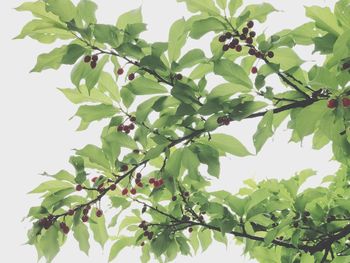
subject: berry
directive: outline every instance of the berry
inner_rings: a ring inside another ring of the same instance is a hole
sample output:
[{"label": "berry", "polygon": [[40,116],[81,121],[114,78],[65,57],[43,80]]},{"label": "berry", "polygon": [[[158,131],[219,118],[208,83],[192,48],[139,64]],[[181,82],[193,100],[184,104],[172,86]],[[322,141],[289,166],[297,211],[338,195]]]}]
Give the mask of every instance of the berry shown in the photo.
[{"label": "berry", "polygon": [[65,223],[63,222],[60,223],[60,228],[63,229],[66,227],[67,227]]},{"label": "berry", "polygon": [[240,40],[245,40],[247,38],[246,35],[242,34],[241,36],[240,34]]},{"label": "berry", "polygon": [[137,173],[136,176],[139,180],[142,176],[142,174],[141,173]]},{"label": "berry", "polygon": [[342,101],[344,107],[350,107],[350,99],[348,98],[343,98]]},{"label": "berry", "polygon": [[132,122],[129,126],[130,131],[131,130],[134,130],[135,128],[135,126]]},{"label": "berry", "polygon": [[141,182],[136,184],[138,185],[137,186],[141,188],[143,187],[143,183]]},{"label": "berry", "polygon": [[131,129],[127,126],[124,127],[124,132],[127,134],[129,134],[131,130],[129,130]]},{"label": "berry", "polygon": [[217,119],[217,123],[220,124],[222,124],[224,119],[223,117],[218,117]]},{"label": "berry", "polygon": [[133,73],[131,73],[128,75],[128,79],[131,81],[135,79],[135,74]]},{"label": "berry", "polygon": [[248,52],[250,56],[251,55],[254,56],[255,54],[256,53],[254,48],[250,48]]},{"label": "berry", "polygon": [[90,180],[94,183],[97,181],[98,177],[94,177]]},{"label": "berry", "polygon": [[91,56],[90,55],[86,55],[84,58],[84,62],[87,63],[89,63],[91,60]]},{"label": "berry", "polygon": [[145,244],[145,242],[141,242],[140,246],[144,246]]},{"label": "berry", "polygon": [[189,195],[189,192],[184,192],[184,196],[187,197],[189,197],[190,193]]},{"label": "berry", "polygon": [[225,34],[226,39],[228,39],[232,38],[232,33],[228,32]]},{"label": "berry", "polygon": [[160,182],[159,181],[155,181],[154,184],[154,185],[156,188],[160,186]]},{"label": "berry", "polygon": [[328,101],[327,107],[332,109],[337,107],[337,101],[334,99],[332,99]]},{"label": "berry", "polygon": [[153,232],[149,232],[148,237],[149,240],[152,240],[154,233]]},{"label": "berry", "polygon": [[117,71],[118,76],[119,75],[122,75],[124,73],[124,69],[123,68],[119,68]]},{"label": "berry", "polygon": [[113,191],[116,189],[116,184],[112,184],[111,186],[110,184],[110,190]]},{"label": "berry", "polygon": [[236,45],[237,44],[234,44],[233,40],[231,43],[230,41],[229,48],[231,49],[235,49]]},{"label": "berry", "polygon": [[245,27],[242,29],[242,33],[246,35],[247,33],[248,35],[249,29],[250,28]]},{"label": "berry", "polygon": [[160,179],[159,182],[159,186],[160,186],[164,184],[164,180],[162,179]]},{"label": "berry", "polygon": [[237,45],[236,47],[236,51],[239,52],[243,51],[242,50],[242,46],[241,45]]},{"label": "berry", "polygon": [[182,74],[178,73],[179,74],[175,74],[177,75],[175,76],[177,80],[182,80],[183,76]]},{"label": "berry", "polygon": [[344,63],[342,67],[343,70],[345,70],[349,68],[350,68],[350,62],[346,63]]},{"label": "berry", "polygon": [[225,35],[221,35],[219,38],[219,42],[225,42],[226,40],[226,36]]},{"label": "berry", "polygon": [[154,184],[155,183],[155,179],[154,178],[150,178],[149,181],[150,184]]},{"label": "berry", "polygon": [[249,28],[253,28],[254,26],[254,22],[253,21],[249,21],[247,24],[248,29]]},{"label": "berry", "polygon": [[256,32],[254,31],[252,31],[249,33],[250,37],[254,38],[256,36]]},{"label": "berry", "polygon": [[254,66],[253,68],[252,66],[251,73],[256,74],[258,70],[257,71],[257,67]]},{"label": "berry", "polygon": [[223,44],[222,50],[225,51],[223,52],[228,51],[229,47],[230,46],[226,44],[224,46]]},{"label": "berry", "polygon": [[230,120],[226,118],[223,122],[224,125],[228,126],[230,124]]},{"label": "berry", "polygon": [[123,126],[122,124],[118,126],[117,131],[121,132],[121,130],[122,132],[124,128],[124,124]]},{"label": "berry", "polygon": [[137,184],[141,182],[140,178],[136,178],[135,181],[136,185]]},{"label": "berry", "polygon": [[83,189],[82,184],[81,186],[80,184],[76,186],[76,191],[81,191]]},{"label": "berry", "polygon": [[172,198],[172,201],[176,201],[177,199],[176,195],[175,197],[174,195]]},{"label": "berry", "polygon": [[234,38],[231,43],[235,44],[233,45],[238,45],[239,44],[239,40],[236,38]]},{"label": "berry", "polygon": [[83,214],[86,215],[89,213],[89,209],[88,208],[84,208],[83,210]]},{"label": "berry", "polygon": [[267,55],[269,58],[273,58],[274,56],[274,52],[273,51],[269,51],[267,54]]},{"label": "berry", "polygon": [[128,189],[126,188],[122,190],[122,195],[127,195],[128,193]]},{"label": "berry", "polygon": [[136,117],[132,116],[131,118],[130,116],[130,121],[133,122],[137,121],[136,120]]},{"label": "berry", "polygon": [[138,154],[141,152],[137,149],[135,149],[134,148],[133,153]]},{"label": "berry", "polygon": [[82,220],[83,222],[87,222],[89,219],[90,218],[86,215],[84,215],[83,217],[82,215]]},{"label": "berry", "polygon": [[73,216],[75,212],[73,209],[69,209],[71,210],[68,210],[67,214],[71,216]]},{"label": "berry", "polygon": [[93,60],[93,61],[90,62],[90,65],[92,69],[96,68],[97,64],[97,62]]},{"label": "berry", "polygon": [[252,44],[253,43],[253,39],[250,37],[249,36],[246,40],[247,45],[248,44]]},{"label": "berry", "polygon": [[189,233],[192,233],[193,232],[193,228],[191,227],[188,229]]},{"label": "berry", "polygon": [[123,171],[124,172],[128,170],[128,165],[124,164],[123,166],[122,164],[121,171]]},{"label": "berry", "polygon": [[63,233],[67,235],[68,234],[70,230],[69,227],[66,226],[66,227],[62,229]]},{"label": "berry", "polygon": [[260,52],[256,52],[255,56],[258,58],[262,58],[263,56],[264,55]]},{"label": "berry", "polygon": [[101,217],[103,215],[103,211],[99,209],[99,210],[96,211],[96,215],[97,217]]},{"label": "berry", "polygon": [[93,61],[97,62],[98,60],[98,55],[93,55],[92,57],[92,61]]}]

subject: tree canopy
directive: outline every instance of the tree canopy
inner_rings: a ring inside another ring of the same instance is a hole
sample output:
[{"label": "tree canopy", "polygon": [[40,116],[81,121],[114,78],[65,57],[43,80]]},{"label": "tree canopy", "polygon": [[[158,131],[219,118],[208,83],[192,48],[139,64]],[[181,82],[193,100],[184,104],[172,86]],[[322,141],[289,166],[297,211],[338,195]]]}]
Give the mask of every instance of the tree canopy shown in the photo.
[{"label": "tree canopy", "polygon": [[[227,239],[234,238],[244,246],[244,252],[259,262],[290,263],[332,262],[337,263],[350,263],[350,186],[349,182],[350,128],[350,0],[338,0],[333,9],[313,5],[305,7],[308,22],[296,28],[283,30],[270,35],[254,30],[256,24],[265,22],[268,15],[277,10],[269,3],[245,5],[242,0],[177,0],[194,15],[174,21],[169,31],[168,41],[150,43],[140,37],[147,27],[143,20],[141,9],[132,10],[118,17],[114,25],[98,23],[96,16],[97,4],[90,0],[80,0],[76,5],[70,0],[40,0],[33,2],[25,2],[16,9],[31,12],[34,18],[24,26],[17,39],[29,37],[44,44],[61,43],[50,52],[39,55],[32,72],[41,72],[48,69],[58,69],[63,65],[71,65],[72,88],[59,89],[68,99],[79,106],[75,116],[81,119],[78,131],[86,130],[92,122],[108,119],[109,124],[101,130],[101,141],[99,145],[90,144],[76,151],[69,161],[72,166],[72,171],[61,170],[54,174],[44,174],[50,178],[30,192],[41,195],[42,202],[29,210],[28,218],[34,223],[28,234],[28,244],[35,246],[40,257],[51,263],[68,238],[76,238],[81,250],[88,255],[91,237],[104,248],[105,242],[113,242],[108,260],[112,262],[125,247],[138,246],[142,252],[140,262],[149,262],[154,259],[160,262],[172,262],[179,254],[190,255],[206,250],[213,241],[227,244]],[[320,149],[331,143],[334,159],[342,165],[336,174],[324,178],[321,185],[301,191],[304,182],[317,173],[310,169],[297,172],[292,178],[280,180],[273,178],[257,182],[252,179],[245,181],[246,187],[235,193],[207,190],[213,178],[220,178],[220,159],[230,155],[241,158],[258,153],[284,121],[288,121],[288,127],[292,132],[291,142],[301,142],[306,136],[312,136],[314,149]],[[251,152],[236,138],[222,131],[221,126],[240,123],[252,118],[261,119],[252,138],[256,152]],[[302,66],[305,61],[295,51],[295,46],[313,46],[314,50],[325,57],[324,63],[307,70]],[[189,51],[183,52],[184,47],[189,48],[188,40],[201,38],[208,34],[212,36],[210,56],[197,46],[190,46]],[[267,86],[267,79],[276,75],[280,79],[279,87]],[[105,218],[103,209],[108,206],[113,212],[113,218]],[[213,74],[220,80],[213,86],[207,80]]]}]

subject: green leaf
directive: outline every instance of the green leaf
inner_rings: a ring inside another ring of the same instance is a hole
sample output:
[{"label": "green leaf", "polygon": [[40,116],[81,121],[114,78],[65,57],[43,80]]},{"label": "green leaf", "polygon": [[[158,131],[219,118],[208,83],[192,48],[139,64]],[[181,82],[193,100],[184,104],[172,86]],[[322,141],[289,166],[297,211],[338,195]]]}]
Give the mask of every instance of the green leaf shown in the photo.
[{"label": "green leaf", "polygon": [[167,93],[167,89],[163,86],[156,82],[142,76],[134,80],[127,85],[125,87],[134,94],[137,95],[143,95],[158,94]]},{"label": "green leaf", "polygon": [[350,30],[350,23],[349,19],[350,15],[350,11],[349,0],[340,0],[336,2],[335,6],[334,13],[341,26],[346,28],[346,30]]},{"label": "green leaf", "polygon": [[192,25],[190,33],[190,37],[194,39],[199,39],[204,35],[212,31],[216,32],[220,32],[226,29],[226,26],[219,20],[213,17],[209,17],[209,18],[199,20],[194,22]]},{"label": "green leaf", "polygon": [[119,46],[120,40],[120,32],[118,28],[114,26],[110,25],[102,24],[95,24],[94,27],[93,33],[97,41],[101,43],[106,43],[112,46],[112,47],[116,47]]},{"label": "green leaf", "polygon": [[102,120],[102,119],[111,117],[117,113],[118,109],[111,105],[100,104],[98,105],[86,105],[80,106],[78,110],[75,115],[81,118],[81,122],[79,127],[78,129],[79,131],[87,129],[90,123],[94,121]]},{"label": "green leaf", "polygon": [[238,19],[237,26],[239,26],[244,22],[250,20],[257,20],[262,23],[263,22],[265,22],[268,15],[276,10],[271,4],[267,3],[264,3],[260,4],[255,4],[249,5],[244,9],[240,15],[241,18],[245,18],[244,20],[240,19]]},{"label": "green leaf", "polygon": [[208,100],[213,100],[217,98],[221,98],[225,99],[228,98],[237,93],[246,93],[250,91],[251,90],[243,86],[237,84],[225,83],[226,84],[221,84],[213,88],[210,92],[207,97]]},{"label": "green leaf", "polygon": [[211,231],[206,229],[202,230],[204,231],[200,231],[198,232],[198,236],[202,249],[203,253],[209,247],[212,242]]},{"label": "green leaf", "polygon": [[95,24],[97,20],[96,21],[96,17],[95,13],[97,9],[97,4],[90,0],[82,0],[78,3],[77,7],[77,11],[80,18],[84,20],[87,24]]},{"label": "green leaf", "polygon": [[64,189],[68,189],[73,188],[72,184],[67,182],[56,180],[52,180],[50,181],[44,182],[42,183],[30,192],[28,193],[30,194],[43,193],[47,191],[53,193]]},{"label": "green leaf", "polygon": [[59,88],[59,89],[65,96],[68,100],[75,104],[79,104],[85,102],[95,102],[104,104],[108,105],[112,105],[113,101],[106,95],[99,90],[98,89],[94,89],[89,92],[86,86],[80,86],[79,89],[68,89]]},{"label": "green leaf", "polygon": [[120,252],[120,251],[126,247],[131,246],[134,242],[134,238],[130,237],[120,237],[112,246],[110,250],[108,262],[110,262],[116,258]]},{"label": "green leaf", "polygon": [[243,1],[241,0],[230,0],[229,5],[228,3],[229,12],[230,10],[230,15],[233,16],[241,5],[243,4]]},{"label": "green leaf", "polygon": [[186,68],[188,68],[192,67],[205,60],[205,55],[203,51],[199,49],[193,49],[186,53],[178,62],[178,66],[176,67],[176,71],[180,71]]},{"label": "green leaf", "polygon": [[91,215],[89,223],[90,227],[91,231],[92,230],[94,238],[95,241],[100,244],[102,248],[103,248],[108,239],[108,235],[106,227],[105,218],[104,216],[98,217],[96,215],[96,208],[93,208],[91,212]]},{"label": "green leaf", "polygon": [[174,22],[171,27],[169,32],[168,43],[168,57],[170,62],[176,61],[179,57],[181,53],[181,50],[184,45],[186,41],[187,35],[186,25],[186,21],[182,18]]},{"label": "green leaf", "polygon": [[104,154],[101,148],[98,147],[94,145],[88,144],[90,145],[87,145],[83,148],[81,149],[76,151],[76,154],[81,156],[83,157],[87,157],[90,161],[91,162],[99,165],[108,170],[110,169],[109,163]]},{"label": "green leaf", "polygon": [[136,111],[136,117],[137,121],[141,123],[145,121],[152,110],[153,110],[152,107],[155,103],[160,97],[161,96],[155,96],[139,104]]},{"label": "green leaf", "polygon": [[71,0],[46,0],[46,4],[47,11],[51,12],[56,15],[60,17],[60,19],[64,22],[68,22],[74,19],[76,15],[77,11],[75,6],[74,5]]},{"label": "green leaf", "polygon": [[78,223],[73,225],[72,229],[74,238],[78,241],[80,250],[84,252],[85,252],[86,255],[88,255],[90,247],[89,240],[89,234],[88,229],[86,225],[80,222]]},{"label": "green leaf", "polygon": [[62,59],[61,63],[64,64],[72,65],[76,63],[77,60],[85,53],[86,49],[80,45],[76,44],[71,44],[67,46],[67,49]]},{"label": "green leaf", "polygon": [[159,70],[166,71],[167,69],[167,67],[166,66],[158,56],[150,55],[142,58],[140,62],[140,65],[143,66],[154,69],[155,70]]},{"label": "green leaf", "polygon": [[337,19],[330,9],[329,7],[311,6],[309,7],[305,7],[306,12],[306,16],[312,19],[316,22],[316,26],[321,29],[325,31],[335,35],[335,36],[339,36],[343,31],[339,26],[337,20]]},{"label": "green leaf", "polygon": [[143,22],[142,13],[141,7],[127,12],[119,16],[116,26],[121,29],[125,29],[128,24],[132,24],[141,23]]},{"label": "green leaf", "polygon": [[45,232],[40,239],[39,243],[38,245],[43,254],[48,262],[51,262],[58,253],[60,248],[59,249],[58,230],[56,227],[52,227],[45,231]]},{"label": "green leaf", "polygon": [[333,90],[337,90],[338,86],[338,84],[337,79],[335,74],[324,67],[319,67],[315,66],[313,69],[313,76],[310,80],[309,84],[315,87],[320,88],[328,88]]},{"label": "green leaf", "polygon": [[270,62],[277,64],[279,64],[281,69],[284,70],[288,70],[294,67],[300,66],[303,62],[295,52],[292,48],[282,47],[275,50],[274,51],[275,55],[271,60],[270,58]]},{"label": "green leaf", "polygon": [[152,240],[151,245],[152,250],[157,257],[161,256],[167,249],[170,244],[171,241],[169,237],[169,232],[167,231],[162,231],[164,232],[160,233],[156,239]]},{"label": "green leaf", "polygon": [[310,45],[313,44],[313,40],[312,39],[319,36],[322,32],[321,30],[317,29],[314,22],[308,22],[310,23],[306,23],[294,29],[289,33],[293,38],[296,44],[306,45]]},{"label": "green leaf", "polygon": [[85,171],[84,161],[83,158],[75,156],[71,156],[73,157],[70,157],[69,161],[74,167],[76,171],[76,173],[75,182],[78,184],[82,184],[86,179],[86,175],[87,175]]},{"label": "green leaf", "polygon": [[227,0],[216,0],[217,5],[222,9],[225,10],[227,6]]},{"label": "green leaf", "polygon": [[243,69],[243,68],[229,60],[225,59],[223,59],[216,62],[215,61],[214,68],[214,73],[223,77],[229,82],[238,84],[248,88],[248,89],[252,89],[253,86],[251,81],[247,74]]},{"label": "green leaf", "polygon": [[137,149],[138,147],[135,141],[128,135],[124,133],[120,132],[115,132],[111,133],[103,138],[109,143],[113,143],[113,142],[117,143],[120,147],[123,147],[131,149]]},{"label": "green leaf", "polygon": [[63,47],[53,49],[51,52],[39,55],[35,67],[30,71],[33,72],[40,72],[47,69],[57,69],[61,66],[63,58],[64,58],[67,53],[67,46],[61,46]]},{"label": "green leaf", "polygon": [[245,147],[241,142],[232,136],[224,134],[212,134],[210,142],[209,140],[209,144],[218,149],[226,153],[229,153],[236,156],[242,157],[247,156],[252,154],[245,148]]},{"label": "green leaf", "polygon": [[272,111],[268,111],[261,120],[258,125],[257,130],[253,137],[254,145],[256,149],[257,154],[258,153],[267,140],[269,138],[274,134],[273,131],[272,124],[273,126],[273,113]]},{"label": "green leaf", "polygon": [[170,156],[166,164],[165,170],[172,176],[176,179],[179,175],[181,166],[182,154],[183,150],[181,149],[176,149]]}]

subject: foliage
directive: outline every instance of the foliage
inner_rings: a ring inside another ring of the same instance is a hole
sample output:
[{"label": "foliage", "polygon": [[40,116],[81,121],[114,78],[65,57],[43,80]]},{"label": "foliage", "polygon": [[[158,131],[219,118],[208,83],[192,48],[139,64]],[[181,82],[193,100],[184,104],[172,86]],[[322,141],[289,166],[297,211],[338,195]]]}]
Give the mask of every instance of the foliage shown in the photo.
[{"label": "foliage", "polygon": [[[245,246],[245,252],[260,262],[304,263],[309,262],[349,262],[350,207],[349,176],[350,144],[350,85],[350,0],[339,0],[333,9],[316,6],[306,6],[306,15],[311,21],[294,29],[287,29],[270,36],[253,31],[254,23],[264,23],[268,15],[277,10],[268,3],[242,6],[243,0],[182,0],[193,16],[176,20],[170,29],[168,42],[148,43],[139,36],[147,29],[140,9],[133,10],[120,16],[115,25],[99,24],[95,14],[97,5],[90,0],[82,0],[76,5],[69,0],[39,0],[24,3],[16,10],[31,12],[35,18],[24,26],[17,38],[29,37],[47,45],[61,39],[66,43],[39,57],[32,72],[40,72],[47,69],[57,69],[62,65],[74,65],[71,73],[72,89],[59,89],[73,103],[79,105],[76,116],[82,120],[78,130],[86,130],[91,122],[107,119],[109,124],[101,131],[101,145],[88,145],[76,151],[70,160],[75,172],[62,170],[53,175],[30,193],[43,195],[41,204],[30,209],[28,216],[34,225],[28,234],[28,244],[36,246],[39,257],[51,262],[65,242],[71,229],[82,251],[88,255],[91,237],[103,247],[110,240],[114,240],[108,260],[113,261],[123,248],[133,246],[140,246],[142,250],[141,262],[148,262],[153,258],[161,262],[174,260],[178,254],[192,255],[200,249],[206,250],[214,240],[225,244],[231,235]],[[304,170],[287,180],[268,179],[258,182],[247,180],[246,187],[235,194],[224,191],[208,192],[211,180],[220,176],[220,158],[226,155],[241,157],[252,155],[242,143],[231,135],[220,132],[220,127],[248,119],[262,118],[252,139],[258,153],[284,119],[288,119],[288,128],[292,130],[291,141],[298,142],[311,135],[315,150],[331,143],[335,159],[341,163],[341,169],[334,175],[325,178],[323,184],[317,187],[300,190],[307,178],[316,174],[314,170]],[[293,49],[297,45],[310,45],[327,59],[322,65],[315,65],[308,71],[300,67],[304,62]],[[181,51],[190,38],[198,39],[209,33],[214,36],[211,45],[211,55],[207,57],[202,50],[195,47],[186,53]],[[283,88],[267,86],[265,80],[272,75],[278,75]],[[107,221],[101,208],[101,202],[109,203],[114,215],[112,219]],[[207,78],[214,74],[222,78],[215,88],[207,85]],[[109,229],[118,226],[116,237]],[[257,61],[263,64],[257,69]]]}]

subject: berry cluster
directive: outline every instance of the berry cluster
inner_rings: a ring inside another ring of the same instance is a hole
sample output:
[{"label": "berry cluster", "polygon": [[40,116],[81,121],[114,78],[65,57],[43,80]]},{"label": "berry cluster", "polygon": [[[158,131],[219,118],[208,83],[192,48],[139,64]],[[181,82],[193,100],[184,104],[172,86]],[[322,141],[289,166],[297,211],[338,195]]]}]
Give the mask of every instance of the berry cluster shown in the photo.
[{"label": "berry cluster", "polygon": [[117,127],[117,131],[119,132],[123,132],[127,134],[128,134],[133,130],[135,129],[135,124],[134,124],[136,120],[136,118],[134,117],[130,117],[130,119],[128,119],[132,122],[129,124],[121,124]]},{"label": "berry cluster", "polygon": [[[152,240],[152,239],[154,235],[155,234],[151,231],[148,231],[149,226],[148,225],[146,221],[142,221],[139,225],[138,227],[142,229],[143,229],[144,233],[144,236],[148,238],[148,240]],[[142,247],[144,244],[144,242],[142,242],[141,245]]]},{"label": "berry cluster", "polygon": [[93,69],[96,68],[98,59],[98,55],[94,54],[96,55],[89,56],[91,55],[86,55],[84,58],[84,62],[86,63],[90,63],[90,67]]},{"label": "berry cluster", "polygon": [[43,218],[39,220],[39,225],[47,230],[48,229],[52,226],[55,221],[54,217],[52,215],[48,215],[50,216]]},{"label": "berry cluster", "polygon": [[[333,109],[337,107],[338,105],[338,100],[336,99],[330,99],[329,101],[328,99],[327,107],[331,109]],[[350,107],[350,99],[348,98],[342,98],[342,103],[343,107]]]},{"label": "berry cluster", "polygon": [[160,179],[158,180],[154,178],[150,178],[149,181],[150,184],[153,184],[154,188],[158,188],[162,186],[164,184],[164,180],[162,179]]},{"label": "berry cluster", "polygon": [[217,123],[220,125],[227,125],[225,126],[229,125],[232,120],[229,116],[222,116],[217,118]]}]

